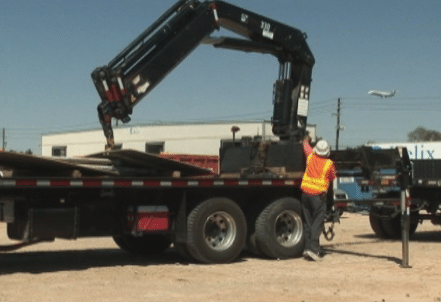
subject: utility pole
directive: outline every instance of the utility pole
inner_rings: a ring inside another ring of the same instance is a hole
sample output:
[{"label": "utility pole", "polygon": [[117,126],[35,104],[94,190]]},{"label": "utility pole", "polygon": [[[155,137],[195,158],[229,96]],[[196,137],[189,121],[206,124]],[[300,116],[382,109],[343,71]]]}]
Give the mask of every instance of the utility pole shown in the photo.
[{"label": "utility pole", "polygon": [[3,128],[2,135],[2,150],[5,150],[6,146],[6,132],[5,128]]},{"label": "utility pole", "polygon": [[339,150],[339,136],[341,128],[340,122],[341,106],[341,100],[342,99],[338,98],[337,112],[336,114],[337,118],[336,133],[336,150]]}]

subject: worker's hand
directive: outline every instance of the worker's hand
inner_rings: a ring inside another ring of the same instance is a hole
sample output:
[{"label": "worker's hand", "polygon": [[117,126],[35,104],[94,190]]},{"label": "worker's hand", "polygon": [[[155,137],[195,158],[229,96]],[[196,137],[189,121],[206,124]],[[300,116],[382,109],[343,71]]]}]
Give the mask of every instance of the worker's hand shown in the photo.
[{"label": "worker's hand", "polygon": [[308,142],[306,143],[311,144],[312,139],[311,138],[309,135],[305,135],[304,140],[303,138],[303,142]]}]

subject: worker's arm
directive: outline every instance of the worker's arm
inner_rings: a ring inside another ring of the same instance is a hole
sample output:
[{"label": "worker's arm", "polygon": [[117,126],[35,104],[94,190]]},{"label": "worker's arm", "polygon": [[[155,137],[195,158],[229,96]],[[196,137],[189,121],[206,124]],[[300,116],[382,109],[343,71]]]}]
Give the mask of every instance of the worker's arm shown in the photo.
[{"label": "worker's arm", "polygon": [[303,152],[306,158],[307,157],[313,153],[313,149],[311,145],[310,144],[311,139],[308,135],[303,141]]}]

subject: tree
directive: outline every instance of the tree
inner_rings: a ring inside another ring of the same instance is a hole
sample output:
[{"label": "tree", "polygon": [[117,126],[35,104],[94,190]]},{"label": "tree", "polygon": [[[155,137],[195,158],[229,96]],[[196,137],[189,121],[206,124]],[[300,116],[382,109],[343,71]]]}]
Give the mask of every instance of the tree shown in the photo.
[{"label": "tree", "polygon": [[441,132],[440,132],[433,130],[428,130],[421,126],[419,126],[414,130],[408,133],[408,141],[410,142],[431,141],[441,141]]}]

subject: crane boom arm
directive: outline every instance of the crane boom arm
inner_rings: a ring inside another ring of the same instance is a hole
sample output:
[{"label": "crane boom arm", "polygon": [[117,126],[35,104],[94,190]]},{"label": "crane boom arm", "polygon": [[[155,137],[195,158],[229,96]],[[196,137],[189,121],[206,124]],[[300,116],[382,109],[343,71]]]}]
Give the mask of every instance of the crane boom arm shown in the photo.
[{"label": "crane boom arm", "polygon": [[[280,64],[279,77],[274,86],[273,133],[283,139],[290,139],[301,136],[305,132],[311,73],[315,60],[306,42],[306,35],[299,30],[233,5],[222,1],[214,1],[180,0],[168,10],[112,60],[106,65],[95,69],[92,73],[92,78],[101,99],[98,109],[99,118],[107,140],[107,147],[112,149],[114,142],[111,121],[113,117],[127,123],[134,107],[170,72],[192,52],[201,43],[210,44],[216,47],[252,52],[269,53],[278,58]],[[244,39],[224,37],[214,39],[209,35],[223,27],[245,38]]]}]

